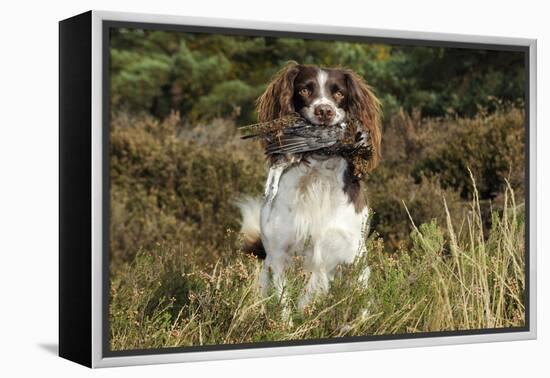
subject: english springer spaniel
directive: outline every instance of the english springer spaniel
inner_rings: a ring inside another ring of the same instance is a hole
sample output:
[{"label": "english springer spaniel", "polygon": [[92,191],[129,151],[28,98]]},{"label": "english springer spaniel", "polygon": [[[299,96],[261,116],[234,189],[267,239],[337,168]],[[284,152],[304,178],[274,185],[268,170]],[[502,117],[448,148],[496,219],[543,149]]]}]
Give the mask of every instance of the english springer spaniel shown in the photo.
[{"label": "english springer spaniel", "polygon": [[[243,249],[265,259],[259,281],[261,293],[266,296],[272,284],[280,295],[284,294],[285,272],[295,254],[304,256],[304,267],[311,275],[298,305],[301,310],[310,302],[316,293],[327,291],[338,264],[351,263],[360,254],[366,253],[364,242],[364,233],[369,215],[362,181],[354,174],[350,161],[344,157],[317,155],[313,154],[304,161],[274,173],[277,168],[271,160],[268,177],[279,174],[278,195],[271,199],[246,198],[239,203],[243,219],[241,231],[245,242]],[[267,122],[297,112],[313,125],[334,126],[349,117],[359,120],[369,135],[373,150],[372,157],[367,163],[367,171],[374,169],[380,160],[380,103],[364,80],[351,70],[326,68],[289,62],[275,77],[257,101],[258,122]],[[369,274],[368,267],[363,276],[365,284]]]}]

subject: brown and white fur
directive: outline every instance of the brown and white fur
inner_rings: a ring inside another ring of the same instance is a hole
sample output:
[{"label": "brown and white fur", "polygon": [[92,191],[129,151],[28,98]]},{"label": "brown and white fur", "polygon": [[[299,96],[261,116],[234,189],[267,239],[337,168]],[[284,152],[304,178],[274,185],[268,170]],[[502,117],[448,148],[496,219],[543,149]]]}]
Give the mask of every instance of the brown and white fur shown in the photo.
[{"label": "brown and white fur", "polygon": [[[305,161],[274,173],[277,168],[272,161],[268,178],[278,174],[278,194],[271,200],[247,198],[239,203],[243,219],[241,230],[245,240],[244,250],[265,258],[259,281],[261,293],[266,296],[272,284],[280,295],[284,292],[285,281],[284,274],[294,255],[303,255],[304,267],[310,274],[309,281],[299,303],[300,309],[308,304],[316,293],[328,290],[330,282],[339,264],[350,263],[360,254],[366,253],[363,235],[369,214],[362,182],[354,176],[348,160],[337,156],[329,157],[312,155]],[[279,72],[258,100],[257,105],[259,122],[265,122],[296,112],[313,124],[330,126],[341,122],[347,117],[358,119],[369,133],[374,152],[368,168],[374,170],[380,159],[380,144],[381,136],[378,100],[363,79],[350,70],[322,68],[291,62]],[[368,268],[364,275],[365,283],[368,276]],[[272,185],[269,178],[266,187]]]}]

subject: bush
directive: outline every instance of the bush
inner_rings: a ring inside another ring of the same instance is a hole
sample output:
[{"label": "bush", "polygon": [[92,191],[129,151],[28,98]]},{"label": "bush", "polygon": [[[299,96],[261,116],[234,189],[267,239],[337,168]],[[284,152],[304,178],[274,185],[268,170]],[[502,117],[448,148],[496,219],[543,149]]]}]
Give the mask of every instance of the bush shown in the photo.
[{"label": "bush", "polygon": [[[493,213],[492,227],[488,235],[484,235],[477,197],[470,203],[470,214],[463,219],[467,226],[461,230],[448,218],[440,222],[434,221],[412,228],[410,248],[388,253],[384,248],[384,242],[374,234],[367,240],[368,260],[362,257],[349,266],[341,267],[327,294],[318,296],[302,313],[296,309],[295,304],[308,276],[301,268],[300,259],[287,274],[286,292],[289,298],[290,320],[274,291],[270,297],[260,298],[256,282],[261,264],[253,257],[230,250],[214,264],[197,263],[184,249],[161,246],[139,252],[133,263],[124,267],[117,276],[111,276],[110,343],[112,350],[118,350],[327,338],[345,336],[399,334],[406,333],[511,327],[524,326],[524,252],[524,212],[515,204],[513,191],[509,187],[504,195],[504,208],[501,214]],[[367,289],[363,286],[360,277],[367,262],[371,271]]]},{"label": "bush", "polygon": [[219,257],[220,249],[227,241],[227,229],[238,229],[240,217],[238,210],[232,202],[243,193],[261,193],[264,174],[264,159],[260,146],[241,142],[233,124],[218,120],[205,127],[190,128],[182,127],[176,114],[162,122],[148,116],[134,117],[122,113],[114,116],[112,122],[110,151],[111,155],[110,175],[111,181],[111,262],[113,269],[124,262],[130,262],[141,248],[151,250],[159,243],[175,246],[183,243],[188,250],[195,250],[207,261],[212,261]]},{"label": "bush", "polygon": [[410,176],[403,176],[399,175],[387,178],[383,183],[368,185],[369,200],[374,209],[374,214],[371,220],[371,227],[383,236],[388,247],[395,249],[407,247],[410,240],[408,236],[411,231],[411,225],[406,213],[404,205],[408,207],[414,215],[414,220],[419,223],[425,223],[434,220],[441,222],[447,218],[442,204],[445,199],[452,211],[454,221],[462,218],[464,205],[456,192],[442,188],[437,178],[425,178],[418,183]]},{"label": "bush", "polygon": [[[210,263],[217,258],[224,243],[235,242],[226,238],[227,230],[238,230],[240,215],[231,202],[243,194],[261,194],[265,173],[264,159],[260,146],[248,141],[242,142],[232,122],[216,119],[209,124],[195,127],[183,126],[176,114],[161,122],[147,115],[131,116],[123,112],[113,115],[111,138],[111,258],[112,267],[131,261],[140,248],[151,249],[159,243],[176,246],[182,243]],[[520,137],[523,127],[523,114],[514,108],[489,115],[480,115],[472,119],[420,119],[417,114],[408,115],[401,111],[385,125],[383,147],[383,162],[367,179],[367,193],[370,207],[374,210],[371,225],[384,239],[389,249],[396,249],[409,241],[410,223],[403,207],[404,202],[411,210],[417,223],[446,219],[441,204],[446,200],[455,221],[461,217],[464,204],[472,195],[468,185],[468,169],[472,169],[480,187],[480,198],[486,226],[490,227],[489,207],[502,205],[502,197],[494,194],[503,193],[505,182],[501,175],[505,174],[515,191],[523,196],[523,143]]]},{"label": "bush", "polygon": [[524,146],[525,142],[524,117],[524,112],[516,107],[490,114],[482,113],[471,119],[454,118],[437,121],[432,125],[426,126],[432,131],[429,136],[420,142],[424,147],[423,156],[419,159],[414,168],[412,174],[418,181],[424,175],[433,177],[437,176],[443,186],[458,191],[463,199],[472,199],[472,193],[468,175],[464,173],[470,168],[475,177],[479,177],[478,188],[482,199],[492,199],[504,191],[507,179],[516,188],[522,187],[524,179]]},{"label": "bush", "polygon": [[379,232],[389,246],[398,249],[400,243],[408,242],[407,235],[412,229],[403,208],[403,202],[410,208],[416,222],[425,224],[433,219],[440,221],[446,218],[441,205],[445,198],[455,221],[461,219],[464,206],[473,196],[469,173],[470,169],[478,180],[479,195],[485,226],[490,227],[490,207],[501,208],[503,201],[502,194],[505,190],[507,179],[520,198],[524,198],[524,118],[523,111],[513,108],[500,108],[496,113],[490,114],[481,113],[474,118],[421,118],[419,111],[408,114],[401,110],[385,124],[383,135],[383,156],[381,165],[367,178],[367,191],[370,205],[375,211],[371,227]]}]

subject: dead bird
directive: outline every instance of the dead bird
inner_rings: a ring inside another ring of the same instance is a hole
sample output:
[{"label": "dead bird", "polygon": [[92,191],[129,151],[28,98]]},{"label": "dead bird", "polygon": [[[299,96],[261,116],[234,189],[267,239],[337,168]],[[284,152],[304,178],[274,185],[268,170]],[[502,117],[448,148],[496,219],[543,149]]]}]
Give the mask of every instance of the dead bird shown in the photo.
[{"label": "dead bird", "polygon": [[296,115],[291,115],[267,122],[246,126],[239,129],[245,134],[241,139],[258,139],[262,140],[266,154],[270,160],[271,165],[265,190],[265,197],[268,202],[272,201],[277,194],[279,181],[283,172],[292,165],[303,163],[308,164],[307,158],[312,155],[329,156],[341,156],[347,159],[353,167],[353,172],[356,178],[361,178],[366,172],[366,163],[372,156],[373,150],[368,131],[364,131],[358,121],[351,119],[329,126],[312,124],[305,119]]}]

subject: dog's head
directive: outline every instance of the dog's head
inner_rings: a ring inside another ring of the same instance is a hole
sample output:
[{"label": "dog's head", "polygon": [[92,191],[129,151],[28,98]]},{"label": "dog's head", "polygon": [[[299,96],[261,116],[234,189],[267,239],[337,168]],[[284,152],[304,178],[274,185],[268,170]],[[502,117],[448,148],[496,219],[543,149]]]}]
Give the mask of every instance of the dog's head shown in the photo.
[{"label": "dog's head", "polygon": [[274,78],[257,102],[258,122],[267,122],[289,114],[298,113],[314,125],[335,125],[349,118],[357,119],[370,134],[373,147],[373,155],[368,168],[370,170],[376,167],[380,159],[380,144],[381,140],[380,117],[380,103],[371,89],[362,78],[351,70],[343,69],[331,69],[308,65],[301,65],[295,62],[289,62]]}]

